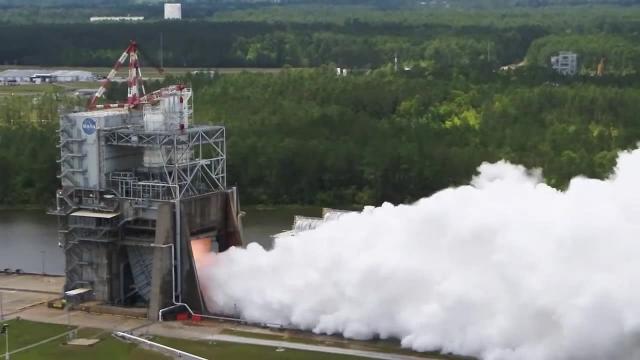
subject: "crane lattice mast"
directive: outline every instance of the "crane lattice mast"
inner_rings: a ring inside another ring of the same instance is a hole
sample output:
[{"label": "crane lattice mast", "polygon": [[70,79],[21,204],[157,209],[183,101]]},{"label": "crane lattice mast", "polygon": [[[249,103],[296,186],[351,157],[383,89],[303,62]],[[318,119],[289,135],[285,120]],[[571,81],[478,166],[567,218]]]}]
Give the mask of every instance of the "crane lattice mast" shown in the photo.
[{"label": "crane lattice mast", "polygon": [[[141,103],[145,96],[145,92],[138,54],[138,46],[135,41],[131,41],[129,45],[118,59],[109,73],[102,83],[100,87],[90,100],[88,106],[89,110],[105,108],[130,108],[135,107]],[[114,78],[120,68],[125,62],[129,58],[129,69],[127,83],[128,81],[128,89],[127,104],[120,103],[99,105],[97,103],[98,99],[102,97],[106,91],[107,87]]]}]

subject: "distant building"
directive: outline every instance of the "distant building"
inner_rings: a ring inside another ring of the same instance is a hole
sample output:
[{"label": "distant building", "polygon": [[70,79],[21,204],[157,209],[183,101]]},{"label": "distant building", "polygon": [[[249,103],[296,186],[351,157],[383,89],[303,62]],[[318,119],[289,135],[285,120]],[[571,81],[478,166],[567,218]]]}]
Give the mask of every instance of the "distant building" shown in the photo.
[{"label": "distant building", "polygon": [[96,75],[88,71],[74,70],[56,70],[56,71],[44,69],[11,69],[0,72],[0,84],[23,83],[34,83],[38,84],[42,83],[61,82],[69,82],[96,81]]},{"label": "distant building", "polygon": [[35,74],[30,77],[30,81],[37,84],[44,83],[48,83],[53,82],[53,75],[49,73],[37,73],[39,74]]},{"label": "distant building", "polygon": [[526,65],[527,64],[526,59],[518,63],[515,63],[503,66],[500,67],[500,71],[506,72],[509,71],[513,71]]},{"label": "distant building", "polygon": [[53,81],[58,82],[69,82],[90,81],[94,81],[97,79],[96,75],[91,72],[87,71],[77,70],[58,70],[51,73],[53,77]]},{"label": "distant building", "polygon": [[90,97],[94,95],[98,90],[98,88],[93,88],[95,89],[77,89],[72,93],[76,96],[81,97]]},{"label": "distant building", "polygon": [[561,51],[557,56],[552,56],[550,60],[552,68],[557,72],[563,75],[575,75],[577,72],[577,54],[572,52]]},{"label": "distant building", "polygon": [[164,19],[167,20],[178,20],[182,18],[181,5],[180,3],[165,3],[164,6]]},{"label": "distant building", "polygon": [[31,82],[31,76],[41,72],[43,70],[21,70],[11,69],[0,72],[0,83],[27,83]]},{"label": "distant building", "polygon": [[115,22],[128,21],[132,22],[139,21],[143,21],[145,17],[141,16],[108,16],[104,17],[90,17],[90,22]]}]

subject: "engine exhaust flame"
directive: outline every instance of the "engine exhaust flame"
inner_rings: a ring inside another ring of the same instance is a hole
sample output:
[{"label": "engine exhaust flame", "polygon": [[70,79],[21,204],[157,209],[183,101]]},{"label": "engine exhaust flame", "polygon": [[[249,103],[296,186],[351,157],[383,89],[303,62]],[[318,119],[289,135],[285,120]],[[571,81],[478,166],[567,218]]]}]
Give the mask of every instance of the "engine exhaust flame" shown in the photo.
[{"label": "engine exhaust flame", "polygon": [[401,339],[403,345],[419,351],[438,350],[488,359],[622,359],[640,358],[640,288],[636,286],[640,268],[640,150],[620,153],[615,172],[606,181],[576,177],[564,193],[542,183],[541,173],[504,162],[480,165],[478,174],[468,186],[446,189],[410,205],[371,207],[360,213],[346,214],[313,230],[277,239],[273,250],[267,251],[255,243],[245,249],[235,248],[216,256],[216,263],[201,270],[202,282],[208,284],[207,302],[214,310],[230,313],[239,311],[246,320],[284,324],[320,333],[338,334],[357,339],[376,337]]}]

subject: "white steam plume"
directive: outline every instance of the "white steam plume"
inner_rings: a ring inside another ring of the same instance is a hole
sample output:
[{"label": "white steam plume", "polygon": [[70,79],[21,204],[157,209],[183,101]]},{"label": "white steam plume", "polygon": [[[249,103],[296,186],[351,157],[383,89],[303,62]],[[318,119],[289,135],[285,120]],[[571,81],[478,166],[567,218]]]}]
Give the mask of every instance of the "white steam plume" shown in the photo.
[{"label": "white steam plume", "polygon": [[540,174],[505,162],[481,165],[471,185],[443,190],[414,204],[394,206],[389,204],[340,217],[313,230],[277,240],[273,250],[267,251],[255,243],[244,249],[235,248],[216,256],[202,274],[202,283],[207,286],[207,302],[213,311],[232,313],[239,310],[243,318],[254,321],[280,323],[320,333],[337,334],[363,340],[374,336],[400,338],[403,345],[420,351],[437,350],[489,359],[639,359],[640,353],[640,150],[620,154],[614,174],[604,181],[577,177],[563,193],[542,183]]}]

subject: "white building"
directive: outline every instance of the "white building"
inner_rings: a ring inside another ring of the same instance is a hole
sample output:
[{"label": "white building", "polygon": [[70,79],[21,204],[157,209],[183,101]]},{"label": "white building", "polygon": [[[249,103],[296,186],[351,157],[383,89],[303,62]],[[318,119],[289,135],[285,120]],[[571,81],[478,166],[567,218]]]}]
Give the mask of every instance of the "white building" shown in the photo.
[{"label": "white building", "polygon": [[40,70],[22,70],[11,69],[0,72],[0,83],[27,83],[31,82],[31,76],[38,73],[43,72]]},{"label": "white building", "polygon": [[72,70],[59,70],[55,71],[46,69],[10,69],[0,72],[0,84],[27,83],[62,82],[70,82],[93,81],[97,79],[94,74],[88,71]]},{"label": "white building", "polygon": [[562,51],[556,56],[552,56],[550,60],[552,68],[559,73],[563,75],[575,75],[577,72],[577,54],[572,52]]},{"label": "white building", "polygon": [[167,20],[178,20],[182,18],[181,8],[181,4],[179,3],[165,3],[164,6],[164,19]]},{"label": "white building", "polygon": [[128,21],[132,22],[139,21],[143,21],[145,17],[141,16],[108,16],[104,17],[90,17],[90,22],[115,22]]},{"label": "white building", "polygon": [[337,67],[336,70],[337,76],[347,76],[349,72],[349,69],[345,68],[341,68]]},{"label": "white building", "polygon": [[90,81],[94,81],[97,79],[96,75],[88,71],[76,70],[58,70],[52,72],[53,81],[60,82],[73,82]]}]

